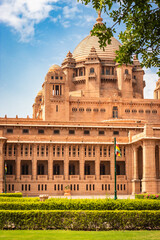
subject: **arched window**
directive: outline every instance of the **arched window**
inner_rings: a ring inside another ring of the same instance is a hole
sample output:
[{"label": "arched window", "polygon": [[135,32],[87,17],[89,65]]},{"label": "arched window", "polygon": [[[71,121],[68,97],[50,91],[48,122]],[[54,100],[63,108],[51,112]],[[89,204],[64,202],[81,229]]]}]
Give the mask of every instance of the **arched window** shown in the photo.
[{"label": "arched window", "polygon": [[125,74],[128,74],[128,69],[125,69]]},{"label": "arched window", "polygon": [[114,106],[112,111],[113,115],[113,118],[118,118],[118,108],[115,106]]},{"label": "arched window", "polygon": [[94,73],[94,68],[90,68],[90,73]]},{"label": "arched window", "polygon": [[60,175],[60,168],[59,164],[55,164],[53,170],[53,174],[56,175]]}]

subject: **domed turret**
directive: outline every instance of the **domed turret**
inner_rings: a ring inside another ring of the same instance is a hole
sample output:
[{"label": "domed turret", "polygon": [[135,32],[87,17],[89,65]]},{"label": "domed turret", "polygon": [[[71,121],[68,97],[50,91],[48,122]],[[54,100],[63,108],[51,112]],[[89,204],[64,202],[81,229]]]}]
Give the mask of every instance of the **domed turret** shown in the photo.
[{"label": "domed turret", "polygon": [[48,72],[53,72],[59,70],[61,70],[61,67],[58,65],[55,64],[50,67]]}]

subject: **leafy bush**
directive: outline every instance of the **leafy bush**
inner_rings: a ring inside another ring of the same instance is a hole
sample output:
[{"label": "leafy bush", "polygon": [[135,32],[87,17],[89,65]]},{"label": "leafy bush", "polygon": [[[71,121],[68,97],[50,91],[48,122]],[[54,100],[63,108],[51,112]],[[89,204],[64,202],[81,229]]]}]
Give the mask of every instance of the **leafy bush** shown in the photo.
[{"label": "leafy bush", "polygon": [[137,199],[153,199],[160,200],[160,194],[149,194],[145,193],[147,194],[136,194],[135,197]]},{"label": "leafy bush", "polygon": [[0,209],[5,210],[10,210],[8,209],[15,210],[160,210],[160,201],[152,200],[148,201],[148,200],[115,200],[117,201],[110,199],[111,200],[101,199],[69,199],[57,199],[47,200],[44,202],[36,201],[32,201],[32,197],[30,201],[24,201],[22,202],[18,200],[19,201],[9,202],[0,202]]},{"label": "leafy bush", "polygon": [[55,229],[86,230],[109,230],[113,229],[117,230],[150,229],[160,229],[160,211],[107,211],[64,211],[60,210],[44,211],[45,210],[18,211],[2,210],[0,213],[0,229]]},{"label": "leafy bush", "polygon": [[0,193],[0,198],[3,197],[12,197],[21,198],[22,197],[22,193]]},{"label": "leafy bush", "polygon": [[12,198],[6,197],[7,198],[2,197],[2,199],[0,196],[0,203],[3,202],[17,202],[15,203],[19,202],[23,202],[21,203],[26,202],[36,202],[40,201],[39,197],[34,197],[30,198],[32,197],[19,198],[15,197],[10,197]]}]

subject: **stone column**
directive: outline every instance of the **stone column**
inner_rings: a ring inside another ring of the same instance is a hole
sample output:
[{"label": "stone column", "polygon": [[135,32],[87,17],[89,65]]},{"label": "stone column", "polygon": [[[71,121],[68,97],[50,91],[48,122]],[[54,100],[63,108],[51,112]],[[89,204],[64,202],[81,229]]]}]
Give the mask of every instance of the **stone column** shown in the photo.
[{"label": "stone column", "polygon": [[80,180],[84,180],[84,147],[82,144],[80,147],[80,159],[79,157],[80,161]]},{"label": "stone column", "polygon": [[16,167],[16,179],[19,180],[20,180],[21,172],[21,145],[19,144],[17,144],[17,152]]},{"label": "stone column", "polygon": [[33,150],[32,165],[32,179],[35,180],[36,180],[37,176],[37,155],[36,150],[37,152],[37,146],[35,143],[33,146]]},{"label": "stone column", "polygon": [[69,179],[69,146],[67,145],[65,146],[65,150],[64,155],[65,153],[64,162],[64,179],[67,180]]},{"label": "stone column", "polygon": [[5,141],[6,140],[1,140],[0,138],[0,192],[1,194],[4,189],[4,156],[3,149]]},{"label": "stone column", "polygon": [[132,188],[132,194],[139,193],[140,193],[140,181],[138,175],[138,150],[137,146],[134,146],[133,149],[133,173]]},{"label": "stone column", "polygon": [[50,145],[49,148],[48,163],[48,179],[51,180],[52,180],[53,174],[53,160],[52,155],[53,157],[52,150],[52,145]]},{"label": "stone column", "polygon": [[96,180],[99,180],[100,178],[100,147],[98,144],[96,147],[96,155],[94,156],[96,156],[95,160],[96,158],[95,163],[95,170]]},{"label": "stone column", "polygon": [[142,192],[158,193],[157,192],[158,188],[157,190],[156,174],[155,157],[155,141],[151,140],[144,140],[143,145],[143,171],[142,188]]}]

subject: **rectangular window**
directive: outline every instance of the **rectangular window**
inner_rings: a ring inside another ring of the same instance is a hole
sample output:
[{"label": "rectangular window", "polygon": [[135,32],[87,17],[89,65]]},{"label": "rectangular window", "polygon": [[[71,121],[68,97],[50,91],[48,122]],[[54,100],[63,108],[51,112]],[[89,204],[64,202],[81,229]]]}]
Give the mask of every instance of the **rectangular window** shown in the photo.
[{"label": "rectangular window", "polygon": [[44,130],[42,129],[38,129],[38,134],[44,134]]},{"label": "rectangular window", "polygon": [[88,184],[86,184],[86,191],[88,191]]},{"label": "rectangular window", "polygon": [[105,146],[103,150],[104,156],[105,158],[107,155],[107,148]]},{"label": "rectangular window", "polygon": [[60,134],[60,130],[56,130],[56,128],[53,133],[56,135]]},{"label": "rectangular window", "polygon": [[119,190],[119,184],[117,184],[117,190]]},{"label": "rectangular window", "polygon": [[110,158],[110,146],[108,149],[108,154]]},{"label": "rectangular window", "polygon": [[74,145],[72,149],[73,151],[73,157],[77,156],[76,155],[76,147]]},{"label": "rectangular window", "polygon": [[113,135],[119,135],[119,131],[113,131]]},{"label": "rectangular window", "polygon": [[74,135],[75,134],[75,130],[69,130],[69,135]]},{"label": "rectangular window", "polygon": [[61,192],[63,189],[63,184],[61,184]]},{"label": "rectangular window", "polygon": [[89,186],[90,192],[91,190],[91,183]]},{"label": "rectangular window", "polygon": [[44,156],[44,146],[41,146],[41,156]]},{"label": "rectangular window", "polygon": [[124,190],[126,190],[125,185],[124,183]]},{"label": "rectangular window", "polygon": [[105,189],[107,192],[107,184],[105,184]]},{"label": "rectangular window", "polygon": [[79,150],[79,145],[78,147],[78,158],[80,153]]},{"label": "rectangular window", "polygon": [[58,105],[56,105],[56,112],[58,112]]},{"label": "rectangular window", "polygon": [[90,133],[90,131],[88,130],[84,130],[84,135],[89,135]]},{"label": "rectangular window", "polygon": [[25,184],[25,191],[27,191],[27,184]]},{"label": "rectangular window", "polygon": [[71,146],[69,146],[69,157],[71,157]]},{"label": "rectangular window", "polygon": [[48,146],[46,146],[46,156],[48,156]]},{"label": "rectangular window", "polygon": [[29,129],[23,129],[22,132],[24,134],[29,134]]},{"label": "rectangular window", "polygon": [[60,148],[61,147],[57,146],[57,157],[60,157]]},{"label": "rectangular window", "polygon": [[30,192],[31,188],[30,183],[28,186],[28,189]]},{"label": "rectangular window", "polygon": [[95,185],[93,183],[93,192],[95,189]]},{"label": "rectangular window", "polygon": [[77,191],[79,191],[79,184],[77,184]]},{"label": "rectangular window", "polygon": [[23,183],[21,187],[22,191],[24,190],[24,186]]},{"label": "rectangular window", "polygon": [[37,156],[39,156],[39,146],[37,146]]},{"label": "rectangular window", "polygon": [[32,146],[30,146],[30,156],[32,156]]},{"label": "rectangular window", "polygon": [[55,146],[53,146],[53,155],[55,158]]},{"label": "rectangular window", "polygon": [[87,147],[85,145],[85,158],[87,154]]},{"label": "rectangular window", "polygon": [[21,156],[23,156],[23,145],[21,145]]},{"label": "rectangular window", "polygon": [[122,183],[121,185],[121,191],[122,189]]},{"label": "rectangular window", "polygon": [[99,133],[99,135],[104,135],[104,131],[100,130]]},{"label": "rectangular window", "polygon": [[76,185],[74,183],[74,192],[76,189]]},{"label": "rectangular window", "polygon": [[126,152],[126,148],[124,146],[124,152],[123,150],[124,156],[125,158]]},{"label": "rectangular window", "polygon": [[14,157],[16,154],[16,145],[14,145]]},{"label": "rectangular window", "polygon": [[7,129],[7,133],[12,134],[13,133],[13,129],[9,128]]},{"label": "rectangular window", "polygon": [[88,156],[91,157],[91,147],[88,147]]},{"label": "rectangular window", "polygon": [[47,191],[47,184],[45,184],[45,191]]},{"label": "rectangular window", "polygon": [[25,146],[25,156],[28,156],[28,146]]},{"label": "rectangular window", "polygon": [[41,186],[41,190],[43,191],[43,183]]},{"label": "rectangular window", "polygon": [[12,145],[9,145],[8,151],[8,155],[11,156],[12,156]]},{"label": "rectangular window", "polygon": [[54,190],[56,191],[56,183],[54,186]]},{"label": "rectangular window", "polygon": [[8,190],[10,191],[11,190],[10,183],[8,186]]},{"label": "rectangular window", "polygon": [[108,189],[110,192],[110,184],[108,184]]},{"label": "rectangular window", "polygon": [[38,184],[38,191],[40,191],[40,184]]},{"label": "rectangular window", "polygon": [[60,189],[60,187],[58,183],[58,192]]},{"label": "rectangular window", "polygon": [[62,158],[64,155],[64,146],[62,146]]},{"label": "rectangular window", "polygon": [[95,157],[95,147],[93,147],[93,157]]},{"label": "rectangular window", "polygon": [[102,157],[102,147],[100,147],[100,157]]},{"label": "rectangular window", "polygon": [[70,184],[70,189],[72,192],[72,184]]},{"label": "rectangular window", "polygon": [[102,183],[102,192],[104,189],[104,185]]}]

